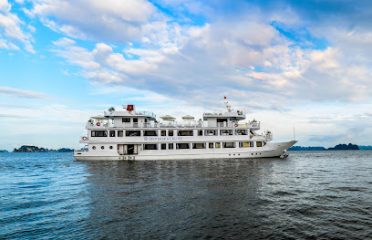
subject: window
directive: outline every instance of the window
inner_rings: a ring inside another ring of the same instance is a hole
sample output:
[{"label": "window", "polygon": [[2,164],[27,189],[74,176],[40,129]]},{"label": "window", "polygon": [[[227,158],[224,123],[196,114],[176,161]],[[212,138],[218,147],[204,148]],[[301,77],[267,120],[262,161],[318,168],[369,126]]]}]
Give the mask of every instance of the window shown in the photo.
[{"label": "window", "polygon": [[122,118],[122,123],[130,123],[130,118]]},{"label": "window", "polygon": [[93,146],[92,149],[95,150],[96,150],[96,146]]},{"label": "window", "polygon": [[248,131],[244,129],[240,129],[236,130],[236,135],[248,135]]},{"label": "window", "polygon": [[138,118],[133,118],[133,127],[138,127]]},{"label": "window", "polygon": [[152,130],[150,131],[144,131],[144,136],[157,136],[157,131]]},{"label": "window", "polygon": [[166,130],[161,130],[161,136],[166,136]]},{"label": "window", "polygon": [[111,151],[113,148],[113,146],[108,147],[110,148]]},{"label": "window", "polygon": [[168,136],[174,136],[174,130],[168,130]]},{"label": "window", "polygon": [[193,149],[205,149],[205,143],[193,143]]},{"label": "window", "polygon": [[193,130],[179,130],[178,132],[178,136],[193,136]]},{"label": "window", "polygon": [[141,132],[139,131],[126,131],[126,136],[132,137],[137,136],[141,136]]},{"label": "window", "polygon": [[223,142],[223,148],[235,148],[235,142]]},{"label": "window", "polygon": [[257,147],[262,147],[263,146],[261,141],[257,141],[256,144]]},{"label": "window", "polygon": [[115,132],[116,131],[113,130],[109,131],[110,138],[111,137],[115,137]]},{"label": "window", "polygon": [[198,130],[198,136],[203,136],[203,130]]},{"label": "window", "polygon": [[157,144],[144,144],[144,150],[157,150]]},{"label": "window", "polygon": [[161,150],[166,150],[166,144],[164,143],[162,144],[161,145]]},{"label": "window", "polygon": [[107,137],[107,132],[105,131],[91,131],[91,137]]},{"label": "window", "polygon": [[104,150],[104,146],[101,146],[101,149]]},{"label": "window", "polygon": [[245,141],[243,142],[239,142],[239,147],[242,148],[249,148],[250,146],[250,142],[249,141]]},{"label": "window", "polygon": [[123,137],[123,131],[121,130],[119,131],[118,132],[118,137]]},{"label": "window", "polygon": [[173,143],[169,143],[168,145],[168,149],[171,149],[169,150],[173,149]]},{"label": "window", "polygon": [[254,147],[254,142],[250,142],[250,147]]},{"label": "window", "polygon": [[217,119],[217,126],[220,127],[226,127],[227,125],[227,119]]},{"label": "window", "polygon": [[205,136],[216,136],[217,134],[217,130],[205,130]]},{"label": "window", "polygon": [[233,130],[221,130],[220,133],[220,135],[233,135]]},{"label": "window", "polygon": [[215,148],[221,148],[221,146],[220,142],[216,142],[215,144]]},{"label": "window", "polygon": [[176,146],[177,149],[189,149],[190,148],[189,143],[177,143]]},{"label": "window", "polygon": [[209,143],[209,148],[212,149],[214,148],[214,143]]}]

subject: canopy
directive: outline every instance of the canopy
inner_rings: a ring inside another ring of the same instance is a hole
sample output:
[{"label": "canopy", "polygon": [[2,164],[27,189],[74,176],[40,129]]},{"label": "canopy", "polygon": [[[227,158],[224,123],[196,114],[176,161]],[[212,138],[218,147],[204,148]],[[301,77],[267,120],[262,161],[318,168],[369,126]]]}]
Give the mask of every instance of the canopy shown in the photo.
[{"label": "canopy", "polygon": [[174,121],[176,118],[172,116],[168,115],[165,115],[159,118],[163,119],[161,120],[168,121]]},{"label": "canopy", "polygon": [[107,118],[101,115],[98,115],[96,116],[91,117],[91,119],[95,119],[100,120],[101,119],[105,119]]},{"label": "canopy", "polygon": [[181,118],[184,120],[192,120],[196,119],[192,116],[188,115],[184,116]]}]

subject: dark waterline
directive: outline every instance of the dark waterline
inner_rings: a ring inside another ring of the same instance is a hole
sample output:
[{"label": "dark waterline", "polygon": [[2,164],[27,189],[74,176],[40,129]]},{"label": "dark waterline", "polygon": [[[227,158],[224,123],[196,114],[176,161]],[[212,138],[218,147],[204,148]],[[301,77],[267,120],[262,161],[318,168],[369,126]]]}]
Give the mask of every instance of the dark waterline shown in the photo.
[{"label": "dark waterline", "polygon": [[328,151],[326,152],[295,152],[287,159],[171,161],[129,162],[76,162],[70,153],[0,153],[0,239],[188,239],[192,238],[211,239],[222,237],[226,239],[372,239],[372,151]]}]

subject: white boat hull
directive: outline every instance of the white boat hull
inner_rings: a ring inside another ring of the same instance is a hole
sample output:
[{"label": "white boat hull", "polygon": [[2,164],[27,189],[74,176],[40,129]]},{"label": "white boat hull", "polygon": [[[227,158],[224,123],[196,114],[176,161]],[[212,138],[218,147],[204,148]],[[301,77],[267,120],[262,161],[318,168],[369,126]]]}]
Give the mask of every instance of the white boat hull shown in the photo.
[{"label": "white boat hull", "polygon": [[287,149],[294,145],[297,141],[293,141],[274,143],[272,142],[268,143],[263,147],[241,148],[206,149],[175,150],[171,150],[163,151],[159,150],[151,151],[142,151],[135,155],[120,155],[116,152],[107,152],[103,151],[98,154],[95,152],[75,152],[74,156],[76,160],[93,160],[97,161],[104,160],[145,161],[150,160],[182,160],[205,159],[227,159],[231,158],[234,159],[239,158],[243,159],[256,158],[262,158],[279,157],[286,153]]}]

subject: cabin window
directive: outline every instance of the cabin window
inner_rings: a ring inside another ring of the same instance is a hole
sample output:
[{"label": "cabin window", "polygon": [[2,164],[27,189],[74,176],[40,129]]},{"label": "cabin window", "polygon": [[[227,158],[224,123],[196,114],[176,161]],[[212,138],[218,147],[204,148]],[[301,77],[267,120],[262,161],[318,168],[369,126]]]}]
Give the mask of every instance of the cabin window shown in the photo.
[{"label": "cabin window", "polygon": [[168,136],[174,136],[174,130],[168,130]]},{"label": "cabin window", "polygon": [[96,150],[96,146],[93,146],[92,149],[95,150]]},{"label": "cabin window", "polygon": [[141,131],[126,131],[126,136],[130,137],[141,136]]},{"label": "cabin window", "polygon": [[226,127],[227,125],[227,119],[217,119],[217,126],[220,127]]},{"label": "cabin window", "polygon": [[193,149],[205,149],[205,143],[193,143]]},{"label": "cabin window", "polygon": [[209,143],[209,148],[212,149],[214,148],[214,143]]},{"label": "cabin window", "polygon": [[133,118],[133,127],[138,127],[138,118]]},{"label": "cabin window", "polygon": [[91,137],[107,137],[107,132],[105,131],[91,131]]},{"label": "cabin window", "polygon": [[221,148],[221,146],[220,142],[216,142],[215,144],[215,148]]},{"label": "cabin window", "polygon": [[256,144],[257,147],[262,147],[263,145],[261,141],[257,141]]},{"label": "cabin window", "polygon": [[166,130],[161,130],[161,136],[166,136]]},{"label": "cabin window", "polygon": [[217,134],[217,130],[205,130],[205,136],[216,136]]},{"label": "cabin window", "polygon": [[162,144],[161,145],[161,150],[166,150],[166,144],[164,143]]},{"label": "cabin window", "polygon": [[122,118],[122,123],[130,123],[130,118]]},{"label": "cabin window", "polygon": [[173,149],[173,143],[169,143],[168,145],[168,149],[171,149],[169,150]]},{"label": "cabin window", "polygon": [[236,135],[248,135],[248,131],[244,129],[240,129],[236,130]]},{"label": "cabin window", "polygon": [[104,146],[101,146],[101,149],[104,150]]},{"label": "cabin window", "polygon": [[176,146],[177,149],[189,149],[190,147],[189,143],[177,143]]},{"label": "cabin window", "polygon": [[123,137],[123,132],[124,131],[120,130],[118,132],[118,137]]},{"label": "cabin window", "polygon": [[235,142],[223,142],[223,148],[235,148]]},{"label": "cabin window", "polygon": [[111,151],[113,148],[113,146],[108,147],[110,148]]},{"label": "cabin window", "polygon": [[116,131],[113,130],[109,131],[110,138],[111,137],[115,137],[115,132]]},{"label": "cabin window", "polygon": [[157,144],[144,144],[144,150],[157,150]]},{"label": "cabin window", "polygon": [[221,130],[220,133],[220,135],[233,135],[233,130]]},{"label": "cabin window", "polygon": [[178,132],[178,136],[193,136],[193,130],[179,130]]},{"label": "cabin window", "polygon": [[239,147],[242,148],[249,148],[250,146],[250,142],[249,141],[245,141],[243,142],[239,142]]},{"label": "cabin window", "polygon": [[250,147],[254,147],[254,142],[250,142]]},{"label": "cabin window", "polygon": [[198,130],[198,136],[203,136],[203,130]]},{"label": "cabin window", "polygon": [[152,130],[150,131],[144,131],[144,136],[157,136],[157,131]]}]

